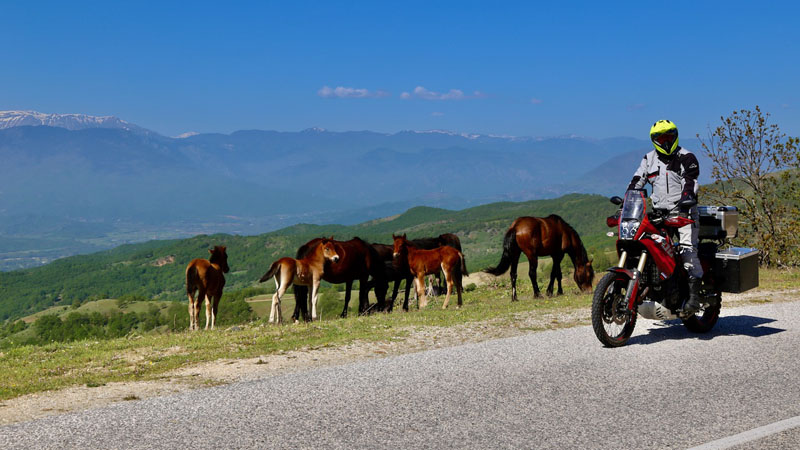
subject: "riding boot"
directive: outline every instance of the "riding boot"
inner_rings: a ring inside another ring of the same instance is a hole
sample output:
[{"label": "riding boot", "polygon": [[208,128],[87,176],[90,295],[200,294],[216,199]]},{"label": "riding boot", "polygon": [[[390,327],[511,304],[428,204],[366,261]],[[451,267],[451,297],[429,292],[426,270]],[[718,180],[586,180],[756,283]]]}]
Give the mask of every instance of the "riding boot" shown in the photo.
[{"label": "riding boot", "polygon": [[695,313],[699,310],[701,306],[700,297],[700,292],[701,280],[697,278],[690,277],[688,282],[689,290],[689,298],[684,305],[683,312],[688,315],[691,315]]}]

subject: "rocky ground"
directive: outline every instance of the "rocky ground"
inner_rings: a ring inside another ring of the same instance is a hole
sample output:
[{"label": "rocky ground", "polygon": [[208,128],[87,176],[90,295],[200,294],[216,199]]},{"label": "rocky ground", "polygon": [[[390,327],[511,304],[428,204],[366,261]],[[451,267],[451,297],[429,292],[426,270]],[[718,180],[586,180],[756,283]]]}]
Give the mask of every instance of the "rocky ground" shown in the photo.
[{"label": "rocky ground", "polygon": [[[160,379],[151,381],[116,383],[95,387],[81,386],[23,396],[0,403],[0,426],[66,412],[87,409],[121,401],[130,401],[213,385],[229,383],[299,371],[325,366],[337,365],[367,358],[378,358],[499,338],[514,336],[539,330],[590,324],[590,311],[586,310],[566,310],[545,314],[534,312],[517,315],[514,321],[487,321],[446,328],[428,327],[410,329],[407,337],[387,342],[357,342],[341,347],[305,349],[247,359],[221,360],[180,369],[167,374]],[[769,291],[757,289],[743,294],[724,294],[723,306],[799,300],[800,289]]]}]

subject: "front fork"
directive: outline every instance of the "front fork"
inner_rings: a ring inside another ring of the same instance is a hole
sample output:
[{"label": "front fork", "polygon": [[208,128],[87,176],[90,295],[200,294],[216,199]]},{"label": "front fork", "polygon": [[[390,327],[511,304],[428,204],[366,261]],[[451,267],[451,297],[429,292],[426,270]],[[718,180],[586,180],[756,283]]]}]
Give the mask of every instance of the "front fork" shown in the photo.
[{"label": "front fork", "polygon": [[[637,268],[631,271],[631,275],[626,292],[625,303],[627,306],[628,311],[633,312],[634,310],[639,291],[640,277],[645,267],[648,255],[646,251],[642,251],[637,267]],[[627,251],[623,250],[621,254],[618,267],[624,268],[627,258]]]}]

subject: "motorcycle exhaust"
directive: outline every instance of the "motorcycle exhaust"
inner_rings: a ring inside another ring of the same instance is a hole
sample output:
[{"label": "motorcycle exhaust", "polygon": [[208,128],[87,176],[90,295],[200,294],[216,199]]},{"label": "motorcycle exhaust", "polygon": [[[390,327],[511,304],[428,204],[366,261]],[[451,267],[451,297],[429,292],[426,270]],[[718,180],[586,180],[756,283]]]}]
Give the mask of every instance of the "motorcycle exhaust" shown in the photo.
[{"label": "motorcycle exhaust", "polygon": [[638,312],[641,317],[652,320],[671,320],[679,318],[669,310],[669,309],[658,303],[653,301],[644,301],[638,308]]}]

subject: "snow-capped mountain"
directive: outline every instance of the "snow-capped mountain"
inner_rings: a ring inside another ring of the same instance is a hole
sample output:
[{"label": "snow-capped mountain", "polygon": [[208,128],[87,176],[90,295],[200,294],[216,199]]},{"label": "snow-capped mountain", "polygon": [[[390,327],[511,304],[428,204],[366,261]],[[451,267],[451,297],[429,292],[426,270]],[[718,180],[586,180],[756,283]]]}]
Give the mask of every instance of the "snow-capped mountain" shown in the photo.
[{"label": "snow-capped mountain", "polygon": [[70,130],[80,130],[92,128],[107,128],[122,129],[130,131],[146,131],[135,125],[120,119],[114,116],[94,116],[82,114],[47,114],[34,111],[0,111],[0,129],[4,129],[21,126],[47,126],[64,128]]}]

